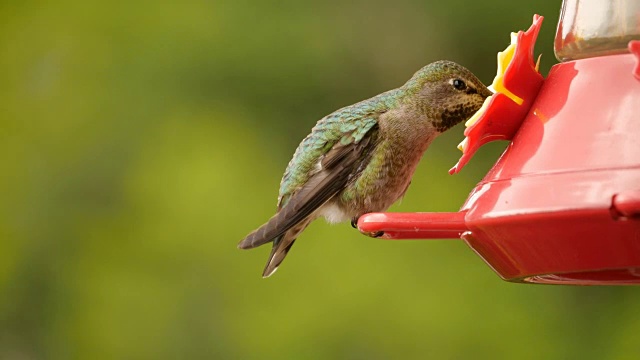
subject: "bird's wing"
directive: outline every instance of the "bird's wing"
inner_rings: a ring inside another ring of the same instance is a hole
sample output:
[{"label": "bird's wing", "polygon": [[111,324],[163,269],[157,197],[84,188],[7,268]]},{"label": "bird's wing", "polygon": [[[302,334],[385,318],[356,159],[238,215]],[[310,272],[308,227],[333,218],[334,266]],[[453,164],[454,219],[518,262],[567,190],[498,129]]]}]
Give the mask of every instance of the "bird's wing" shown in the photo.
[{"label": "bird's wing", "polygon": [[380,115],[387,111],[387,104],[380,101],[369,102],[365,101],[341,109],[327,116],[319,121],[308,136],[300,143],[287,167],[281,181],[278,202],[278,209],[284,208],[292,195],[316,173],[320,170],[318,166],[320,159],[328,154],[338,142],[343,145],[356,144],[362,139],[377,122]]},{"label": "bird's wing", "polygon": [[376,145],[377,133],[377,122],[375,118],[366,123],[366,127],[358,127],[346,133],[342,132],[340,137],[334,137],[333,141],[327,140],[323,147],[327,149],[326,153],[318,157],[315,166],[317,171],[306,180],[303,185],[280,199],[278,212],[265,224],[247,236],[238,246],[244,249],[253,248],[265,244],[282,235],[288,230],[305,219],[344,188],[352,175],[368,157]]}]

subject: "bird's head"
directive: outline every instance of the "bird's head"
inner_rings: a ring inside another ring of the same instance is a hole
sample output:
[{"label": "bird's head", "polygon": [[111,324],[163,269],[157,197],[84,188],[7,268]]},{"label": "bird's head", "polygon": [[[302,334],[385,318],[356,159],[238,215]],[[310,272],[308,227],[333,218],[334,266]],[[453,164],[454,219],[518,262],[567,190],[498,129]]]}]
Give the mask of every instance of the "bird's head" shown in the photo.
[{"label": "bird's head", "polygon": [[451,61],[437,61],[426,66],[419,70],[405,85],[413,100],[418,107],[419,111],[423,112],[433,123],[436,130],[442,132],[469,118],[480,109],[486,98],[493,94],[474,74],[464,67]]}]

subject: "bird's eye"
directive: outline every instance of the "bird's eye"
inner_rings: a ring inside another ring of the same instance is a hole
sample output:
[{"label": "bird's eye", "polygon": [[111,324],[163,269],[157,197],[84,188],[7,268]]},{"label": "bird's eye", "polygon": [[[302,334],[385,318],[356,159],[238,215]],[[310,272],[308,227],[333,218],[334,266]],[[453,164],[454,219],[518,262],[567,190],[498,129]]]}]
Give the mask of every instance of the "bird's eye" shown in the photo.
[{"label": "bird's eye", "polygon": [[466,86],[465,82],[459,79],[455,79],[451,81],[451,84],[458,90],[463,90],[467,87]]}]

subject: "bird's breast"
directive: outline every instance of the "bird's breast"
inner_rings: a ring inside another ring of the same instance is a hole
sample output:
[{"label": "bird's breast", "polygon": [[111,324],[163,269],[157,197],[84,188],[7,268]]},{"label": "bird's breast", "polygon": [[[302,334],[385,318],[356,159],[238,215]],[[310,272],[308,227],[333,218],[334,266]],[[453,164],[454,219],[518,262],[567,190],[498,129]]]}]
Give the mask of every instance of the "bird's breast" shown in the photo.
[{"label": "bird's breast", "polygon": [[361,172],[345,189],[340,195],[339,200],[340,206],[349,217],[356,217],[368,212],[376,212],[385,210],[402,197],[408,187],[414,172],[424,152],[436,135],[423,133],[420,137],[415,134],[403,138],[395,137],[381,136],[379,141],[369,161]]}]

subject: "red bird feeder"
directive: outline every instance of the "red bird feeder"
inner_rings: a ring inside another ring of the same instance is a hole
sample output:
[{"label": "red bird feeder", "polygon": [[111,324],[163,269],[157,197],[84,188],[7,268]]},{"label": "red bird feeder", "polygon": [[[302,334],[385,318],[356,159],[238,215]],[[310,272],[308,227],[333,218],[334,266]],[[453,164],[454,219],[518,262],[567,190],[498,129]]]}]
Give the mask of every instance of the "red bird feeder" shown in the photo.
[{"label": "red bird feeder", "polygon": [[545,80],[537,72],[537,65],[533,63],[533,45],[543,18],[536,16],[530,29],[514,36],[515,50],[507,48],[498,61],[511,61],[500,80],[500,72],[493,84],[497,93],[488,100],[477,120],[467,128],[461,161],[451,171],[458,172],[482,144],[497,139],[511,140],[510,145],[486,176],[473,190],[458,213],[372,213],[360,217],[357,228],[364,233],[383,231],[385,239],[412,239],[461,238],[505,280],[515,282],[586,285],[640,284],[640,40],[640,1],[603,2],[564,0],[555,45],[556,55],[562,62],[554,66]]}]

